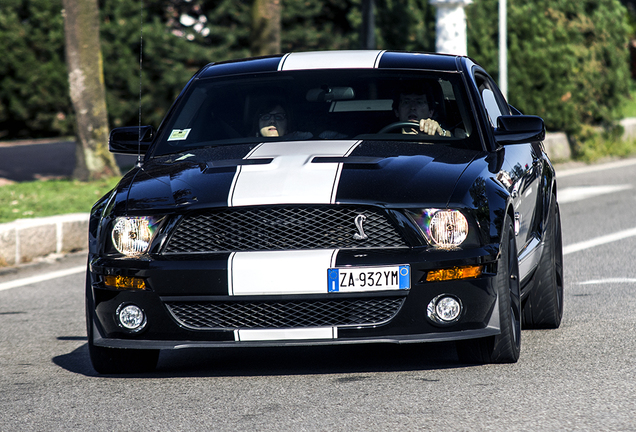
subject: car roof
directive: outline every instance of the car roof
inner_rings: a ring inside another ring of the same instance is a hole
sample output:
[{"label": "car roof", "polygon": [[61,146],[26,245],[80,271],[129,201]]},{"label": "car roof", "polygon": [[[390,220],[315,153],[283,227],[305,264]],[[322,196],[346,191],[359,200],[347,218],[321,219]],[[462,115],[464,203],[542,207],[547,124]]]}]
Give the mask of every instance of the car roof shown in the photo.
[{"label": "car roof", "polygon": [[460,56],[440,54],[388,51],[379,50],[360,50],[356,51],[326,51],[291,53],[272,56],[242,59],[209,64],[200,71],[198,77],[203,78],[250,73],[285,71],[297,70],[340,69],[412,69],[446,71],[459,71]]}]

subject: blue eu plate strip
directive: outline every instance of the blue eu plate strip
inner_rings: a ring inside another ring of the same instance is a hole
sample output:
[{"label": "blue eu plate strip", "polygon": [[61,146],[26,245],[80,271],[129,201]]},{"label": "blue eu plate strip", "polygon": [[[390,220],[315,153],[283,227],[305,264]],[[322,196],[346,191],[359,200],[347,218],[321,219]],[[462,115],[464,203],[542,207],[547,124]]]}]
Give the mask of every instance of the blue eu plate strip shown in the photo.
[{"label": "blue eu plate strip", "polygon": [[409,289],[410,287],[410,269],[409,265],[403,265],[399,267],[399,289]]},{"label": "blue eu plate strip", "polygon": [[329,269],[328,272],[328,291],[331,292],[338,292],[339,290],[339,269]]}]

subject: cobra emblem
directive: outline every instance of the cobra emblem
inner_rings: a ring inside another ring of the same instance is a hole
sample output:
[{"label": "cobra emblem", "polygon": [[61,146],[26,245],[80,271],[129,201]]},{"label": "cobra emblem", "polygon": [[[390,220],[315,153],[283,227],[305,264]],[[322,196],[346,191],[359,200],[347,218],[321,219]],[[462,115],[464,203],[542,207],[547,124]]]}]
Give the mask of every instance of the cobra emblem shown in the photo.
[{"label": "cobra emblem", "polygon": [[358,232],[353,235],[353,239],[358,240],[364,240],[368,239],[368,236],[364,233],[363,224],[366,220],[367,218],[364,214],[360,214],[355,217],[354,222]]}]

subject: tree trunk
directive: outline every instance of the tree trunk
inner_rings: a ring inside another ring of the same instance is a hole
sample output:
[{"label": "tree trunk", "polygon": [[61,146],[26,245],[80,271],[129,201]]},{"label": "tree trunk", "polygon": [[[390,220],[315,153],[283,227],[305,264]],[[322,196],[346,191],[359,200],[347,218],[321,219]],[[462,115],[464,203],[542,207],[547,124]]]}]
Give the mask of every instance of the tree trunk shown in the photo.
[{"label": "tree trunk", "polygon": [[281,0],[254,0],[252,12],[251,52],[252,56],[262,56],[276,54],[281,51]]},{"label": "tree trunk", "polygon": [[65,29],[66,59],[68,71],[70,94],[76,116],[76,130],[77,138],[76,163],[73,177],[83,181],[102,178],[121,174],[112,154],[108,150],[108,123],[105,96],[103,68],[99,35],[99,18],[97,0],[63,0]]}]

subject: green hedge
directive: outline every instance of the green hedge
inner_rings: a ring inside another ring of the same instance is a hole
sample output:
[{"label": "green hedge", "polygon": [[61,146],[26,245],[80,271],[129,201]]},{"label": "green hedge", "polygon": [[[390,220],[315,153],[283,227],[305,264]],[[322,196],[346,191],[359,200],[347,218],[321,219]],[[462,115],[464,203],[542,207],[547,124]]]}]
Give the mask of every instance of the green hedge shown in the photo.
[{"label": "green hedge", "polygon": [[64,56],[64,42],[63,19],[61,12],[61,0],[2,0],[0,14],[0,138],[5,139],[65,135],[72,133],[74,120],[70,113],[71,105],[67,81],[67,73]]},{"label": "green hedge", "polygon": [[[624,98],[628,96],[630,85],[629,56],[627,46],[629,31],[626,8],[617,0],[508,0],[508,48],[509,102],[524,112],[543,116],[548,129],[578,134],[583,125],[609,125],[621,117],[620,107]],[[468,9],[468,53],[484,66],[497,80],[498,76],[498,0],[476,0]]]}]

